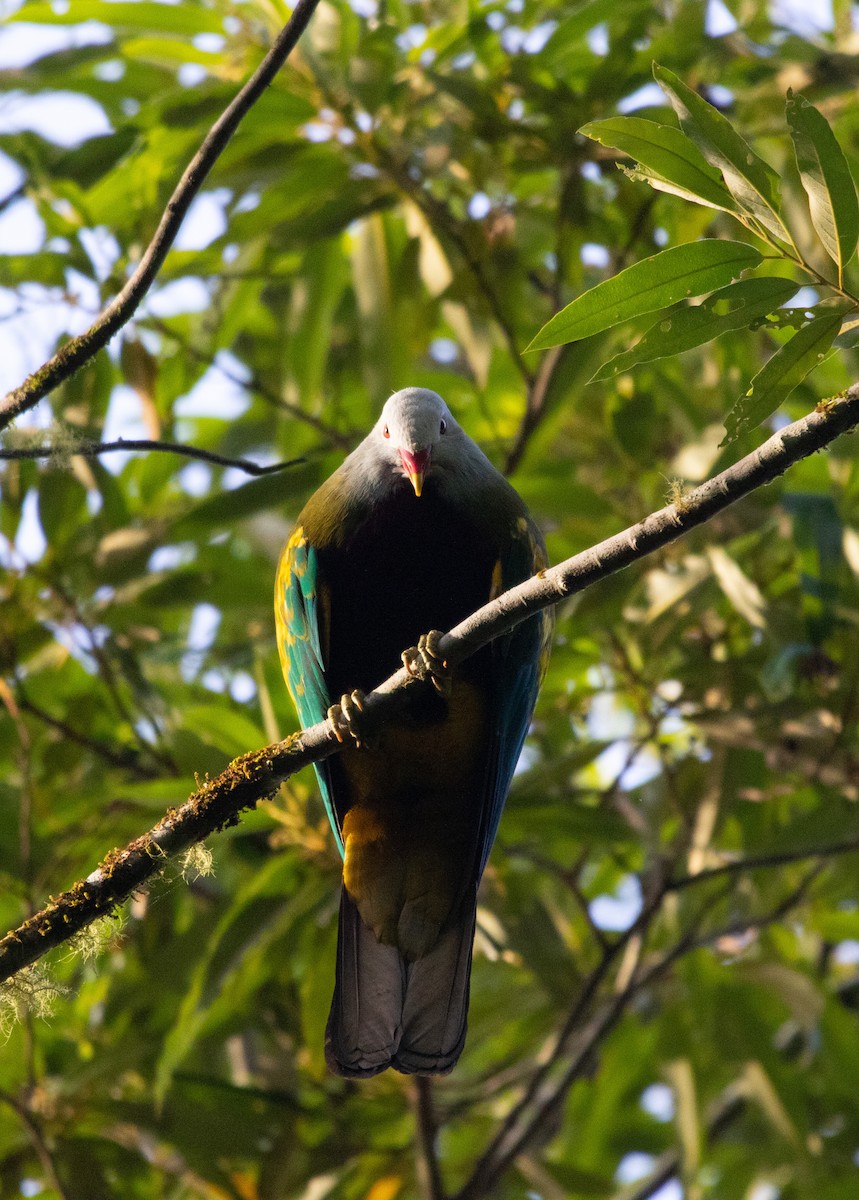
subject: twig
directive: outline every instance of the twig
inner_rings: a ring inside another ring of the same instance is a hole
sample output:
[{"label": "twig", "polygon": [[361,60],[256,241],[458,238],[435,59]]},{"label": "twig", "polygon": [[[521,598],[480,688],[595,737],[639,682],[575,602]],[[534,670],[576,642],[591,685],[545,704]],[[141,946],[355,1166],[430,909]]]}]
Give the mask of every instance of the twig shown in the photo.
[{"label": "twig", "polygon": [[[846,395],[782,429],[756,450],[687,495],[678,509],[673,503],[625,531],[506,592],[467,618],[441,639],[440,652],[453,666],[535,613],[639,560],[714,516],[745,495],[782,474],[791,465],[817,451],[859,424],[859,385],[852,386]],[[272,796],[282,782],[300,768],[335,753],[340,747],[330,722],[324,721],[285,741],[238,758],[216,780],[205,784],[179,809],[170,810],[158,825],[123,849],[113,851],[95,871],[0,941],[0,982],[121,903],[139,885],[159,871],[165,859],[223,827],[237,823],[241,812]],[[402,667],[366,698],[365,720],[383,723],[397,708],[409,686],[422,686]]]},{"label": "twig", "polygon": [[319,0],[297,0],[290,19],[256,70],[211,128],[180,179],[167,204],[156,232],[134,272],[120,292],[84,333],[69,340],[55,355],[0,401],[0,429],[4,428],[92,358],[130,318],[151,286],[176,236],[191,203],[243,118],[272,82],[306,28]]},{"label": "twig", "polygon": [[[103,683],[119,717],[132,731],[142,752],[156,760],[172,775],[178,774],[175,764],[169,754],[149,742],[144,736],[140,727],[140,721],[134,719],[122,692],[114,663],[108,651],[108,644],[99,639],[74,595],[68,589],[64,582],[32,567],[32,572],[43,578],[45,586],[57,599],[76,627],[80,628],[86,636],[86,646],[81,648],[93,658],[99,677]],[[148,716],[153,728],[157,728],[154,718]]]},{"label": "twig", "polygon": [[45,1181],[61,1200],[68,1200],[68,1194],[59,1178],[50,1148],[36,1119],[26,1105],[10,1093],[0,1090],[0,1102],[5,1103],[13,1110],[26,1131],[45,1175]]},{"label": "twig", "polygon": [[[673,1147],[658,1157],[653,1168],[644,1180],[639,1181],[631,1190],[625,1190],[616,1196],[614,1200],[650,1200],[672,1179],[681,1171],[683,1163],[681,1151]],[[710,1107],[705,1126],[705,1141],[709,1144],[716,1140],[746,1109],[748,1101],[737,1083],[731,1083]]]},{"label": "twig", "polygon": [[504,474],[511,475],[520,463],[532,434],[538,426],[544,415],[551,384],[557,367],[563,354],[570,349],[564,346],[552,347],[543,357],[536,374],[528,390],[525,412],[514,443],[504,463]]},{"label": "twig", "polygon": [[819,860],[859,852],[859,834],[852,838],[833,843],[753,856],[747,856],[692,874],[680,876],[668,882],[667,891],[678,891],[713,879],[742,873],[748,871],[779,866],[815,858]]},{"label": "twig", "polygon": [[251,372],[244,378],[225,366],[216,357],[202,351],[189,339],[183,336],[166,321],[149,314],[140,324],[155,330],[163,336],[169,338],[181,347],[182,351],[197,362],[214,368],[228,381],[246,390],[257,393],[265,402],[313,428],[332,445],[348,450],[354,447],[354,439],[347,434],[337,430],[268,387],[256,374]]},{"label": "twig", "polygon": [[266,476],[303,463],[305,459],[301,457],[268,465],[260,465],[245,459],[236,459],[185,444],[146,439],[129,439],[120,438],[112,442],[96,442],[85,440],[54,446],[31,446],[12,448],[0,448],[0,460],[36,460],[57,457],[81,456],[87,458],[96,458],[102,454],[120,451],[126,452],[138,450],[169,453],[226,467],[233,467],[253,476]]},{"label": "twig", "polygon": [[156,768],[148,768],[142,764],[139,752],[131,747],[113,747],[98,739],[92,738],[52,715],[21,693],[19,688],[16,698],[20,710],[28,713],[49,727],[58,731],[68,740],[81,746],[111,765],[128,771],[139,779],[151,779],[157,776]]},{"label": "twig", "polygon": [[[493,1137],[469,1179],[452,1200],[476,1200],[485,1195],[492,1195],[499,1177],[547,1124],[573,1084],[587,1068],[600,1044],[621,1018],[635,997],[662,977],[680,958],[693,951],[713,944],[726,934],[724,928],[696,936],[700,923],[707,911],[706,906],[677,941],[642,972],[634,970],[629,981],[610,998],[601,1011],[579,1035],[574,1053],[561,1074],[553,1081],[549,1076],[552,1068],[557,1067],[563,1050],[564,1038],[542,1071],[544,1078],[539,1088],[529,1088],[527,1104],[522,1101],[513,1109],[519,1119],[511,1125],[509,1119]],[[789,893],[773,908],[743,923],[743,929],[760,929],[781,919],[800,901],[824,866],[818,862]],[[650,923],[658,910],[658,905],[650,909],[646,924]],[[660,903],[667,889],[663,887],[655,897]],[[631,941],[631,929],[626,936],[627,943]],[[582,1007],[577,1003],[574,1013]],[[633,929],[642,921],[640,916]],[[566,1025],[571,1025],[573,1013]]]},{"label": "twig", "polygon": [[[747,1099],[740,1084],[734,1083],[723,1091],[710,1107],[706,1125],[706,1136],[708,1141],[713,1141],[745,1110]],[[680,1172],[683,1160],[679,1149],[671,1149],[661,1155],[650,1173],[631,1191],[624,1191],[614,1200],[648,1200],[658,1192],[661,1187]],[[823,864],[819,862],[805,875],[798,885],[771,910],[751,919],[743,925],[743,929],[761,929],[780,920],[802,899],[812,882],[822,872]],[[722,929],[710,932],[704,937],[693,942],[687,949],[697,949],[718,941],[727,932]]]},{"label": "twig", "polygon": [[413,178],[407,166],[399,162],[388,149],[372,138],[369,142],[378,164],[423,213],[434,232],[445,235],[457,249],[473,277],[504,338],[514,365],[530,389],[534,386],[535,374],[525,361],[519,348],[513,326],[489,277],[484,261],[471,243],[466,231],[444,202]]},{"label": "twig", "polygon": [[417,1075],[414,1079],[414,1103],[417,1138],[417,1170],[425,1200],[446,1200],[436,1148],[437,1124],[433,1103],[432,1085],[429,1078]]},{"label": "twig", "polygon": [[[504,464],[504,473],[510,475],[515,471],[523,458],[532,437],[547,414],[551,388],[555,373],[564,353],[573,349],[573,345],[552,347],[543,357],[535,376],[531,378],[524,414],[513,445]],[[610,273],[614,276],[623,270],[642,231],[657,196],[651,192],[639,209],[633,222],[626,244],[614,258]],[[561,308],[560,289],[558,285],[555,300],[555,310]],[[561,254],[556,252],[560,270]],[[560,279],[557,271],[556,280]]]},{"label": "twig", "polygon": [[799,884],[777,905],[767,913],[751,919],[738,919],[710,932],[695,943],[694,948],[700,948],[727,938],[742,936],[753,930],[759,930],[769,925],[777,923],[800,901],[816,878],[822,873],[826,860],[818,860],[805,874]]},{"label": "twig", "polygon": [[[532,1077],[520,1098],[497,1129],[486,1149],[478,1160],[468,1181],[456,1195],[455,1200],[471,1200],[490,1191],[495,1181],[528,1141],[536,1125],[534,1113],[540,1113],[540,1120],[547,1116],[557,1099],[557,1084],[551,1081],[558,1064],[591,1008],[613,964],[636,939],[641,939],[660,909],[665,889],[657,889],[629,929],[620,937],[604,949],[597,965],[586,979],[556,1039],[550,1054]],[[631,986],[630,982],[615,994],[602,1016],[591,1023],[591,1030],[599,1030],[600,1038],[619,1016]],[[593,1046],[586,1037],[571,1063],[574,1071],[580,1071],[588,1061]]]}]

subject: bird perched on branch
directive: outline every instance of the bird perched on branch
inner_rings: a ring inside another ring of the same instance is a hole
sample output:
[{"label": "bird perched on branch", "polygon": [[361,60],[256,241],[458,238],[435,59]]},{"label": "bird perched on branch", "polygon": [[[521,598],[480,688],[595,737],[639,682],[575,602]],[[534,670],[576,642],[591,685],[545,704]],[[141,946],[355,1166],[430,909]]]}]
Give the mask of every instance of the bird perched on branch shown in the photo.
[{"label": "bird perched on branch", "polygon": [[[345,743],[343,751],[315,766],[325,804],[344,862],[335,989],[326,1035],[326,1058],[332,1070],[347,1077],[371,1076],[391,1066],[404,1073],[445,1073],[454,1067],[464,1044],[478,887],[532,713],[547,653],[552,618],[541,614],[527,620],[448,672],[438,653],[438,630],[447,630],[497,595],[546,566],[544,543],[519,496],[454,420],[443,400],[433,391],[409,387],[390,397],[371,433],[307,502],[279,562],[275,603],[279,649],[286,681],[301,720],[306,727],[330,716]],[[396,669],[401,657],[412,672],[429,677],[433,686],[408,688],[401,714],[368,745],[361,745],[361,690],[373,689]]]}]

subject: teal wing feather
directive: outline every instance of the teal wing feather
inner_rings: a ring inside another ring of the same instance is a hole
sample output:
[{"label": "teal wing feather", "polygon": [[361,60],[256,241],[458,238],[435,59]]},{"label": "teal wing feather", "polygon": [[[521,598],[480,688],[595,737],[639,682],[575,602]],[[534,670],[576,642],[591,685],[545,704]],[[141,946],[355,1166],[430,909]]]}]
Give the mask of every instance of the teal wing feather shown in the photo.
[{"label": "teal wing feather", "polygon": [[[493,643],[492,725],[493,739],[490,758],[482,839],[481,873],[485,867],[505,802],[522,749],[547,663],[553,627],[552,609],[547,609],[517,626],[512,632]],[[545,547],[539,532],[530,520],[521,516],[512,531],[513,535],[502,551],[495,572],[493,596],[525,580],[547,566]]]},{"label": "teal wing feather", "polygon": [[[327,595],[319,570],[318,556],[299,525],[287,543],[279,562],[275,598],[275,610],[278,645],[284,676],[303,728],[324,720],[331,702],[324,676],[323,626]],[[327,812],[341,855],[344,851],[342,837],[334,810],[328,761],[314,765]]]}]

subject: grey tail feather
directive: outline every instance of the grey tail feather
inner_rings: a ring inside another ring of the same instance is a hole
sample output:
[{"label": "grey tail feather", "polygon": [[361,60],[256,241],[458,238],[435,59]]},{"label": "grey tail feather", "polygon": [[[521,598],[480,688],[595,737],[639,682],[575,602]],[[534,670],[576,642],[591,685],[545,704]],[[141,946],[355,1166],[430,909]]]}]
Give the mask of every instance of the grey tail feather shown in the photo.
[{"label": "grey tail feather", "polygon": [[370,1077],[392,1066],[402,1073],[443,1074],[453,1069],[461,1053],[466,1033],[472,948],[475,926],[474,898],[427,956],[409,963],[396,948],[380,944],[363,921],[344,888],[341,894],[340,918],[335,990],[327,1026],[325,1051],[328,1067],[338,1075],[355,1078]]},{"label": "grey tail feather", "polygon": [[325,1055],[329,1068],[338,1075],[357,1078],[373,1076],[389,1067],[401,1038],[401,1020],[406,980],[406,966],[397,948],[379,943],[360,917],[357,907],[343,887],[341,891],[335,989],[326,1030]]},{"label": "grey tail feather", "polygon": [[407,986],[402,1016],[402,1035],[392,1064],[398,1071],[408,1074],[445,1074],[451,1071],[459,1059],[466,1037],[472,955],[476,916],[476,901],[472,899],[430,952],[422,958],[407,965]]}]

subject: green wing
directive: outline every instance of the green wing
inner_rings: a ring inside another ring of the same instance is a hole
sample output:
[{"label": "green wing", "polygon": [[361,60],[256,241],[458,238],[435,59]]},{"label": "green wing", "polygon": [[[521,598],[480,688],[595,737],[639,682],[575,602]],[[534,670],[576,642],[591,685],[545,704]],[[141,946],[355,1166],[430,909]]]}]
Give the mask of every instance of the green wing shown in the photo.
[{"label": "green wing", "polygon": [[[485,867],[527,732],[547,663],[553,627],[552,609],[545,609],[492,643],[492,739],[481,841],[481,873]],[[521,516],[516,523],[509,543],[504,547],[495,569],[492,590],[493,597],[525,580],[547,566],[545,547],[538,529],[530,520]]]},{"label": "green wing", "polygon": [[[325,719],[331,702],[324,678],[324,652],[322,642],[321,623],[326,603],[325,585],[319,576],[317,555],[299,525],[287,543],[280,560],[276,581],[275,610],[278,646],[284,676],[302,726],[306,728]],[[314,765],[328,816],[342,857],[344,851],[342,838],[333,807],[330,771],[326,761]]]}]

